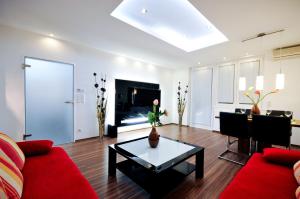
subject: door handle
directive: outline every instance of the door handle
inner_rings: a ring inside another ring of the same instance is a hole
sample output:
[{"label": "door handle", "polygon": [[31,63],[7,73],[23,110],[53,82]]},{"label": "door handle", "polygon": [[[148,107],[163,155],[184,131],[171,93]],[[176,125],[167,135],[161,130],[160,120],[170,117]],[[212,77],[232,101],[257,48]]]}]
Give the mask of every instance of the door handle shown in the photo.
[{"label": "door handle", "polygon": [[66,101],[63,103],[70,104],[74,104],[74,102],[72,101]]},{"label": "door handle", "polygon": [[32,134],[25,134],[27,133],[23,134],[23,140],[26,140],[26,138],[32,136]]}]

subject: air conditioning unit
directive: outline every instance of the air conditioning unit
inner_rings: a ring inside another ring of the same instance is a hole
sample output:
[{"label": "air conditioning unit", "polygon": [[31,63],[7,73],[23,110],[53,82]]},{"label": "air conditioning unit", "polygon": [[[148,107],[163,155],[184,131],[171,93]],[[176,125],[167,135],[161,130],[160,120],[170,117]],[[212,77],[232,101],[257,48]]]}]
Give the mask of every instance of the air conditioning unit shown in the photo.
[{"label": "air conditioning unit", "polygon": [[273,58],[275,59],[279,59],[280,57],[285,58],[293,57],[298,56],[300,56],[300,44],[295,45],[289,46],[273,49]]}]

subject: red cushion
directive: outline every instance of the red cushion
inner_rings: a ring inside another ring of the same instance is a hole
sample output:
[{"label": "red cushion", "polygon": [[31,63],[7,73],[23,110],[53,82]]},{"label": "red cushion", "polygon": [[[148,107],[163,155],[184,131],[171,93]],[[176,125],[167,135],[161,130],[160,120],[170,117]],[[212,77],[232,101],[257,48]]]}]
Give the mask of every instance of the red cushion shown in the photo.
[{"label": "red cushion", "polygon": [[262,154],[256,153],[250,159],[246,165],[241,169],[230,183],[220,195],[220,199],[260,199],[278,199],[295,198],[295,192],[298,186],[298,185],[293,175],[293,168],[277,164],[273,164],[267,161],[263,158]]},{"label": "red cushion", "polygon": [[295,150],[291,150],[276,148],[265,148],[263,152],[263,156],[267,161],[275,163],[287,165],[291,166],[295,164],[299,159],[300,161],[300,151]]},{"label": "red cushion", "polygon": [[0,147],[3,151],[16,165],[21,171],[24,165],[25,159],[25,158],[24,154],[20,148],[19,148],[14,140],[7,135],[1,132],[0,133]]},{"label": "red cushion", "polygon": [[97,195],[87,180],[86,180],[77,167],[62,148],[58,147],[53,147],[51,151],[48,154],[44,155],[27,157],[24,167],[22,171],[24,179],[24,185],[22,199],[52,199],[56,198],[71,199],[98,199]]},{"label": "red cushion", "polygon": [[17,144],[26,156],[39,155],[48,153],[52,148],[53,142],[54,141],[48,140],[35,140],[31,141],[17,142]]},{"label": "red cushion", "polygon": [[7,195],[10,199],[20,199],[22,194],[23,186],[23,177],[21,172],[12,160],[4,153],[2,149],[0,149],[0,179],[4,186],[4,190]]},{"label": "red cushion", "polygon": [[0,177],[0,198],[3,199],[9,199],[7,193],[6,193],[4,185]]}]

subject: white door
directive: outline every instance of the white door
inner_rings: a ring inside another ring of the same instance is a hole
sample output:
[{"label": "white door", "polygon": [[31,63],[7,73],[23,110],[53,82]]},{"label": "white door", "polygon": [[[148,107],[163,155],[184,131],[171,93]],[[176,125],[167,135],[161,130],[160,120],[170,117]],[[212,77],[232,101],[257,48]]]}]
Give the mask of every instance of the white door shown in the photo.
[{"label": "white door", "polygon": [[200,68],[198,69],[193,69],[191,72],[191,97],[190,126],[208,129],[211,129],[212,105],[212,78],[213,72],[212,68]]},{"label": "white door", "polygon": [[74,115],[73,98],[73,65],[64,63],[43,60],[25,57],[25,124],[26,134],[31,134],[31,136],[27,138],[28,140],[49,139],[53,140],[55,144],[60,144],[72,142],[74,141],[74,120],[73,113]]}]

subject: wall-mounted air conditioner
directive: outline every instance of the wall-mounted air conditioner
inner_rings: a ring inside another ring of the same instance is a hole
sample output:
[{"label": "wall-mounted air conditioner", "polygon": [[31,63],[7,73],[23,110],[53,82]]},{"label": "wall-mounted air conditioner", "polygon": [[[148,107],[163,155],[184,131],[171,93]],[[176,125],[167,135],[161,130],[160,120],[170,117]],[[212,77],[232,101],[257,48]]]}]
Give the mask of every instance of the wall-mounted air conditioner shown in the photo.
[{"label": "wall-mounted air conditioner", "polygon": [[285,58],[293,57],[296,56],[300,56],[300,44],[295,45],[289,46],[273,49],[273,58],[275,59],[279,59],[280,57]]}]

